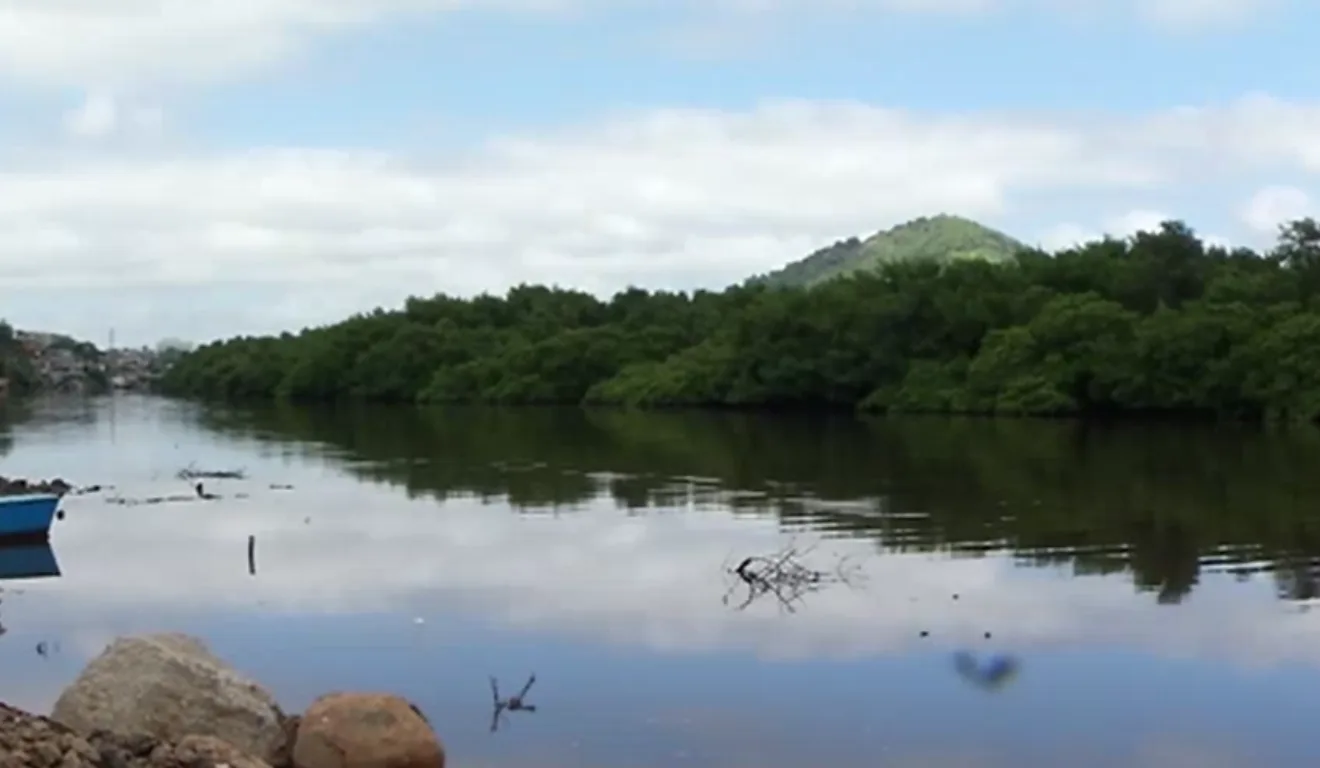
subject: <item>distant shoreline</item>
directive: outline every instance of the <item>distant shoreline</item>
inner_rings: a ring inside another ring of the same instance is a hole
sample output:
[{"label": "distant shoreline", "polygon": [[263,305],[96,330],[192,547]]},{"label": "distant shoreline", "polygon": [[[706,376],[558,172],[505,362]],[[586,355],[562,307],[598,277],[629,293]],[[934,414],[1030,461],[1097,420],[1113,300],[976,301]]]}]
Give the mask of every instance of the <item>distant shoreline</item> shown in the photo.
[{"label": "distant shoreline", "polygon": [[276,398],[217,399],[149,392],[140,395],[206,406],[223,406],[245,408],[346,409],[415,409],[427,411],[462,410],[533,413],[560,410],[574,410],[586,413],[632,413],[654,415],[738,415],[742,416],[847,418],[863,422],[898,419],[911,420],[966,420],[988,422],[1028,422],[1071,424],[1100,427],[1134,425],[1206,426],[1227,425],[1263,429],[1314,426],[1309,423],[1292,423],[1274,424],[1264,419],[1208,412],[1143,411],[1061,414],[1010,414],[986,412],[872,411],[855,407],[811,404],[795,406],[679,405],[664,404],[641,406],[572,402],[554,403],[494,403],[477,401],[433,402],[386,401],[357,399],[323,401],[293,400]]}]

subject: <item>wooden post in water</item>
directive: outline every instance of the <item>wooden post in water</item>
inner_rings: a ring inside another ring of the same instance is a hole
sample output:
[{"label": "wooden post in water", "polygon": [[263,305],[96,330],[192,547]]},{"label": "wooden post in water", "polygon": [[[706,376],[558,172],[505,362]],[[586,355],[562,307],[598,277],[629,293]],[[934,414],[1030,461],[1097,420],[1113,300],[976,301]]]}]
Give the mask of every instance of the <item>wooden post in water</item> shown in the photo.
[{"label": "wooden post in water", "polygon": [[256,575],[255,556],[255,535],[249,535],[248,540],[247,548],[248,566],[249,574],[254,576]]}]

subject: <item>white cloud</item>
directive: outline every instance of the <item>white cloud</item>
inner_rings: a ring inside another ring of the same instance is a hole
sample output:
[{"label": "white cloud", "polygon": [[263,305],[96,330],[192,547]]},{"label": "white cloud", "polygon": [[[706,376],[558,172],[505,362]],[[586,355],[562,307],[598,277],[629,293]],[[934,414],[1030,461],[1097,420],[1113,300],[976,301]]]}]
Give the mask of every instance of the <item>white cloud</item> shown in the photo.
[{"label": "white cloud", "polygon": [[443,8],[465,4],[460,0],[342,0],[330,3],[305,0],[118,0],[112,3],[82,0],[34,3],[23,0],[0,0],[0,75],[41,83],[124,87],[145,82],[182,82],[229,79],[246,75],[295,52],[313,36],[374,22],[395,13]]},{"label": "white cloud", "polygon": [[1258,190],[1242,208],[1240,214],[1242,221],[1254,231],[1264,234],[1275,235],[1280,224],[1308,216],[1317,216],[1317,204],[1305,190],[1289,186],[1271,186]]},{"label": "white cloud", "polygon": [[[665,109],[615,116],[598,123],[494,138],[473,151],[438,158],[363,150],[270,149],[223,152],[43,152],[0,159],[0,281],[30,297],[42,290],[118,290],[130,285],[158,286],[162,291],[229,278],[284,286],[290,296],[318,297],[301,322],[328,321],[360,306],[354,296],[394,305],[410,292],[498,290],[520,281],[551,282],[607,291],[632,283],[669,287],[717,286],[798,258],[834,238],[866,232],[918,215],[947,211],[985,219],[1011,230],[1039,203],[1070,199],[1070,213],[1095,209],[1099,195],[1140,193],[1144,199],[1173,201],[1275,172],[1320,171],[1320,107],[1253,97],[1225,105],[1108,119],[984,114],[945,115],[909,112],[853,103],[775,102],[743,112]],[[284,327],[295,320],[276,303],[263,305],[272,314],[256,327],[157,328],[146,342],[163,333],[195,336]],[[1139,212],[1119,228],[1152,223],[1159,214]]]},{"label": "white cloud", "polygon": [[1074,247],[1103,237],[1104,232],[1073,223],[1062,223],[1050,227],[1043,232],[1034,243],[1047,250],[1052,251]]},{"label": "white cloud", "polygon": [[1122,236],[1144,232],[1154,232],[1158,230],[1161,223],[1177,217],[1160,211],[1137,209],[1112,218],[1106,223],[1106,231]]},{"label": "white cloud", "polygon": [[74,137],[84,139],[102,139],[119,132],[155,134],[163,127],[163,112],[160,108],[135,106],[127,107],[109,93],[93,92],[88,94],[82,103],[65,116],[64,125],[66,132]]},{"label": "white cloud", "polygon": [[[1090,227],[1074,223],[1062,223],[1048,228],[1036,239],[1040,246],[1048,250],[1055,250],[1074,247],[1106,237],[1124,239],[1143,232],[1157,232],[1162,222],[1185,220],[1180,216],[1156,210],[1137,209],[1105,218],[1098,227]],[[1260,243],[1234,242],[1229,238],[1212,233],[1196,232],[1206,245],[1231,248],[1236,245],[1251,246]]]},{"label": "white cloud", "polygon": [[111,132],[115,127],[117,116],[115,103],[110,97],[98,94],[89,96],[81,105],[66,116],[65,123],[66,131],[75,136],[84,137],[101,137]]}]

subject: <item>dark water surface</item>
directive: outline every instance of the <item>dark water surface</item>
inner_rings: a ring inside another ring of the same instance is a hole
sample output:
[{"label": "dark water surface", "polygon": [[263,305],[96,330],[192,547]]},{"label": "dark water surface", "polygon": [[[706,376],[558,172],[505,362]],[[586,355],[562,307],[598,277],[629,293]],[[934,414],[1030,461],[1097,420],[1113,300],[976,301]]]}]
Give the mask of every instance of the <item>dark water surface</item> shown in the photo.
[{"label": "dark water surface", "polygon": [[[0,582],[0,700],[44,711],[85,662],[116,634],[154,630],[190,631],[267,685],[292,710],[330,689],[385,689],[413,698],[438,727],[455,766],[578,768],[649,766],[1013,767],[1024,766],[1310,766],[1320,761],[1320,612],[1307,611],[1320,590],[1320,434],[1269,435],[1241,428],[1083,428],[1065,423],[923,420],[896,421],[551,410],[210,409],[143,398],[10,405],[0,435],[0,474],[66,478],[75,484],[108,483],[130,500],[190,492],[174,474],[183,466],[247,469],[247,480],[207,482],[220,501],[118,506],[97,495],[67,498],[52,541],[61,577]],[[826,584],[787,611],[769,594],[738,610],[745,595],[727,569],[745,556],[777,551],[792,539],[822,571],[850,555],[851,584]],[[515,713],[492,735],[487,675],[514,689],[533,670],[535,713]],[[1017,666],[993,685],[953,661],[960,650],[982,666],[1009,659]],[[247,536],[256,535],[256,575],[248,575]]]}]

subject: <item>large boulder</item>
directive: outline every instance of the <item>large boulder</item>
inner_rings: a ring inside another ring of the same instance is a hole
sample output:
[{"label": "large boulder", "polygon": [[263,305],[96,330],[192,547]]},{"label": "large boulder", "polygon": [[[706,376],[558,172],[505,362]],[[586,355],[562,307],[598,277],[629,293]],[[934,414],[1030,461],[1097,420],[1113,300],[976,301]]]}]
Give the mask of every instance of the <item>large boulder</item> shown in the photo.
[{"label": "large boulder", "polygon": [[416,708],[405,699],[390,694],[337,692],[316,699],[302,716],[292,755],[295,768],[445,768],[445,753],[440,740]]},{"label": "large boulder", "polygon": [[186,635],[169,633],[115,639],[97,658],[93,659],[57,700],[51,718],[85,735],[104,730],[121,734],[138,734],[175,742],[189,736],[215,737],[242,752],[273,764],[288,752],[282,713],[271,694],[212,654],[202,641]]}]

